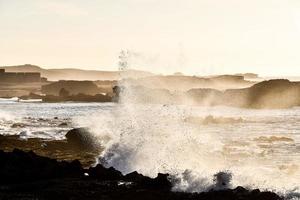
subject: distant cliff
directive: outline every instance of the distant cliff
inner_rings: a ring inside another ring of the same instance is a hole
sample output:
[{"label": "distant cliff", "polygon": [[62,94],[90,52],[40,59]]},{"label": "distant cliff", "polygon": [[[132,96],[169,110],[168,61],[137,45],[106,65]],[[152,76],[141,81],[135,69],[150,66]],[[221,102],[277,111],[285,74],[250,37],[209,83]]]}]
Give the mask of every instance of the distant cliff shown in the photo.
[{"label": "distant cliff", "polygon": [[5,69],[0,69],[0,82],[5,83],[29,83],[40,82],[41,80],[41,78],[40,73],[36,72],[6,72]]},{"label": "distant cliff", "polygon": [[127,83],[131,85],[141,86],[154,89],[166,89],[172,91],[187,91],[194,88],[212,88],[220,90],[232,89],[237,88],[244,88],[249,87],[255,84],[255,82],[245,80],[243,76],[229,75],[223,75],[211,77],[186,76],[182,75],[168,75],[166,76],[159,75],[153,76],[145,77],[137,79],[126,79]]},{"label": "distant cliff", "polygon": [[41,90],[43,94],[50,95],[54,95],[58,96],[60,92],[62,89],[67,90],[70,95],[76,95],[80,93],[89,95],[93,95],[101,93],[101,91],[97,86],[96,84],[91,81],[57,81],[59,82],[54,82],[47,85],[43,85]]},{"label": "distant cliff", "polygon": [[121,89],[122,100],[140,103],[151,103],[174,104],[194,105],[203,106],[226,106],[261,109],[273,109],[288,108],[298,106],[300,106],[300,82],[291,82],[288,80],[279,79],[277,80],[264,81],[247,88],[239,89],[229,89],[224,91],[208,88],[196,88],[185,91],[177,92],[179,91],[170,91],[166,89],[153,89],[140,86],[130,86]]},{"label": "distant cliff", "polygon": [[242,76],[246,79],[258,79],[259,78],[258,74],[252,73],[239,73],[234,75],[241,76]]},{"label": "distant cliff", "polygon": [[69,68],[61,69],[45,69],[38,66],[29,64],[24,64],[26,65],[10,66],[0,67],[0,69],[4,69],[8,72],[38,72],[42,75],[41,76],[46,78],[51,81],[64,80],[117,80],[121,78],[122,77],[132,77],[139,78],[148,76],[152,76],[153,74],[149,72],[136,70],[130,70],[121,72],[117,71],[105,71],[91,70],[73,69]]},{"label": "distant cliff", "polygon": [[276,80],[263,81],[249,88],[233,90],[226,90],[223,97],[223,101],[227,102],[226,105],[233,106],[252,108],[285,108],[297,106],[300,106],[300,82],[291,82],[288,80],[280,79]]}]

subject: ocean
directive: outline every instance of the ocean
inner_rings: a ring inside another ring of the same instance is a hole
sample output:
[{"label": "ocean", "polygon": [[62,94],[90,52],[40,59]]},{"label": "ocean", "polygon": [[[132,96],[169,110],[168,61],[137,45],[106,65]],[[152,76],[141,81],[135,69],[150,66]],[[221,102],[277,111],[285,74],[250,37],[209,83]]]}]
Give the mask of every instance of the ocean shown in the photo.
[{"label": "ocean", "polygon": [[300,197],[300,108],[296,108],[272,110],[261,110],[224,107],[206,107],[175,105],[143,104],[87,103],[59,103],[19,102],[15,99],[0,99],[0,135],[20,135],[20,139],[35,138],[42,138],[46,140],[64,140],[66,132],[75,127],[88,127],[97,138],[105,149],[100,156],[106,159],[106,165],[113,166],[125,174],[135,170],[146,175],[154,176],[159,172],[172,174],[174,178],[174,190],[190,192],[199,192],[207,190],[211,186],[213,174],[223,170],[232,174],[232,187],[240,185],[245,187],[271,190],[290,197]]}]

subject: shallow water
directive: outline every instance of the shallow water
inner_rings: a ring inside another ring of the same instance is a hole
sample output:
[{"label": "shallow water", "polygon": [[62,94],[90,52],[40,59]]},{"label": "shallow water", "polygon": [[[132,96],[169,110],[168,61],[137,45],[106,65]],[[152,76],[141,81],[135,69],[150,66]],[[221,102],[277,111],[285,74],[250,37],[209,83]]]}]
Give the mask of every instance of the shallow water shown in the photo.
[{"label": "shallow water", "polygon": [[[199,107],[168,105],[124,105],[109,103],[24,103],[2,100],[0,104],[0,134],[18,134],[27,131],[22,137],[40,137],[48,139],[63,139],[66,132],[72,127],[85,126],[90,128],[103,144],[106,149],[102,156],[106,158],[107,165],[115,167],[125,173],[135,170],[147,175],[154,176],[158,172],[167,172],[173,174],[179,179],[174,188],[178,190],[189,191],[204,191],[212,184],[211,176],[218,171],[230,170],[233,174],[233,186],[241,185],[252,188],[257,187],[264,189],[270,189],[278,192],[299,195],[300,189],[300,108],[296,108],[277,110],[257,110],[222,107]],[[210,115],[217,120],[221,117],[227,119],[235,119],[242,118],[242,120],[225,123],[201,123],[201,120]],[[11,128],[12,124],[17,122],[24,123],[24,127]],[[191,122],[187,121],[189,117],[199,118],[199,122],[195,120]],[[63,127],[57,126],[64,122],[68,125]]]},{"label": "shallow water", "polygon": [[[34,103],[26,102],[17,102],[17,99],[0,99],[0,135],[21,135],[25,138],[26,137],[30,138],[35,137],[49,139],[64,139],[67,131],[74,127],[81,126],[74,122],[76,118],[83,117],[88,118],[89,115],[97,113],[107,109],[111,110],[114,104],[106,103],[105,104],[99,103],[42,103],[38,102]],[[21,123],[21,127],[20,126],[16,125]]]}]

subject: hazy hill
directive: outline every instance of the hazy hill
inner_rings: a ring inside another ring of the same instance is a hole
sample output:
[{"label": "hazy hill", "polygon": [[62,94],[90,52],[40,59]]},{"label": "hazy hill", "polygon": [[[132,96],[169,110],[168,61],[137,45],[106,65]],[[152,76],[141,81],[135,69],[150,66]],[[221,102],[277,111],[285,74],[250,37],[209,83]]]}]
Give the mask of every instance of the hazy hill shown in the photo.
[{"label": "hazy hill", "polygon": [[153,75],[152,73],[143,71],[135,70],[129,70],[124,72],[114,71],[108,71],[88,70],[74,69],[70,68],[60,69],[45,69],[35,65],[25,64],[26,65],[10,66],[0,67],[0,69],[3,68],[8,72],[40,72],[42,77],[45,77],[52,81],[63,80],[116,80],[121,78],[119,77],[134,77],[139,78]]},{"label": "hazy hill", "polygon": [[225,105],[234,106],[252,108],[288,108],[300,105],[300,82],[292,82],[286,79],[279,79],[273,80],[265,81],[258,83],[249,88],[231,90],[227,90],[224,92],[223,101],[228,103]]},{"label": "hazy hill", "polygon": [[260,109],[278,109],[296,107],[300,107],[300,82],[292,82],[288,80],[280,79],[274,80],[264,81],[253,85],[253,86],[241,89],[230,89],[222,91],[210,88],[196,88],[185,91],[171,91],[167,89],[157,88],[148,88],[142,85],[127,87],[123,87],[123,91],[129,90],[131,92],[125,92],[122,100],[130,101],[132,103],[148,103],[171,104],[193,105],[204,106],[225,106]]},{"label": "hazy hill", "polygon": [[138,85],[154,89],[166,89],[172,91],[186,91],[195,88],[212,88],[220,90],[232,89],[237,88],[244,88],[252,86],[255,82],[245,80],[243,76],[227,75],[223,75],[206,78],[194,76],[174,75],[161,76],[157,75],[158,76],[150,76],[137,79],[128,79],[127,81],[133,85]]}]

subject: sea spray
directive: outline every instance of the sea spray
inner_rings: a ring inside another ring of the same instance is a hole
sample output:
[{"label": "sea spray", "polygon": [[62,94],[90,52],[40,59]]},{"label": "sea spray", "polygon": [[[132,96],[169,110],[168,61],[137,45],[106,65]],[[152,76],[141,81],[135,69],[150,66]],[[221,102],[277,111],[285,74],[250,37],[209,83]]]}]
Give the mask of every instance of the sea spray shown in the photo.
[{"label": "sea spray", "polygon": [[[119,170],[125,174],[136,171],[152,177],[156,176],[157,172],[169,173],[177,176],[176,180],[182,179],[182,181],[174,181],[174,189],[184,191],[206,191],[213,183],[212,179],[214,172],[198,172],[197,176],[194,176],[194,181],[187,173],[187,169],[203,169],[210,165],[213,167],[216,160],[212,156],[210,157],[207,147],[204,143],[214,145],[208,148],[209,149],[216,149],[215,144],[209,141],[210,137],[201,138],[196,135],[184,120],[188,111],[177,106],[163,105],[150,105],[134,104],[130,102],[130,93],[122,94],[121,103],[116,105],[114,110],[101,115],[103,117],[90,117],[88,127],[96,134],[104,148],[104,150],[100,157],[99,161],[106,166],[112,166]],[[195,183],[203,178],[203,184],[199,184],[196,188]]]},{"label": "sea spray", "polygon": [[[195,112],[188,107],[172,105],[166,105],[126,104],[116,104],[111,110],[104,110],[100,113],[80,121],[81,125],[88,126],[101,142],[104,150],[100,156],[103,163],[107,166],[113,166],[125,174],[130,172],[135,171],[154,177],[159,172],[170,173],[182,181],[174,181],[174,189],[184,191],[204,191],[210,188],[214,184],[212,176],[220,171],[230,170],[233,174],[232,183],[233,187],[240,185],[252,188],[270,189],[283,192],[289,190],[298,191],[297,186],[299,185],[297,170],[294,175],[288,175],[282,171],[273,167],[271,168],[266,165],[269,161],[266,157],[259,157],[259,152],[255,153],[257,147],[253,146],[253,152],[249,149],[246,151],[253,157],[232,154],[228,155],[224,151],[224,144],[227,142],[217,133],[200,131],[203,127],[207,131],[218,128],[215,125],[202,127],[194,127],[190,123],[186,123],[183,119]],[[226,138],[231,136],[227,132]]]},{"label": "sea spray", "polygon": [[[79,125],[88,127],[97,137],[104,149],[97,161],[108,167],[112,166],[125,174],[135,171],[153,177],[158,173],[170,173],[174,191],[200,192],[212,189],[224,189],[241,185],[250,188],[257,188],[276,191],[286,195],[289,191],[293,191],[293,196],[299,194],[299,170],[290,175],[281,170],[276,162],[276,155],[270,151],[261,151],[259,144],[250,139],[256,136],[243,131],[239,132],[238,130],[248,130],[243,127],[247,121],[242,121],[237,124],[214,124],[202,126],[189,123],[185,120],[192,116],[204,116],[217,113],[221,116],[228,113],[228,108],[204,108],[181,105],[173,105],[169,103],[162,104],[136,103],[136,99],[142,95],[135,91],[133,86],[124,77],[119,83],[119,103],[115,104],[114,108],[84,119],[79,119]],[[255,128],[256,124],[251,122],[249,129]],[[242,111],[238,110],[235,117],[240,117]],[[238,137],[230,134],[238,132]]]}]

